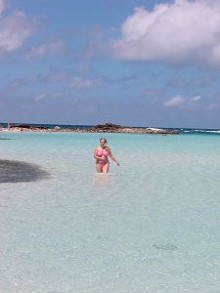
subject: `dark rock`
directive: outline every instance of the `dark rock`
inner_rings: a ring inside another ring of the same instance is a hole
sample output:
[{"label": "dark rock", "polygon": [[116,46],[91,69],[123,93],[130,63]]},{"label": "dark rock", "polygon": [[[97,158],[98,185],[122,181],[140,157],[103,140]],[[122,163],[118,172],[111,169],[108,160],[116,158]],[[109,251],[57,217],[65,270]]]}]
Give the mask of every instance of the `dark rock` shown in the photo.
[{"label": "dark rock", "polygon": [[30,125],[24,124],[19,124],[17,125],[12,125],[11,128],[17,127],[20,128],[29,129],[32,127]]},{"label": "dark rock", "polygon": [[43,126],[39,126],[35,127],[31,127],[31,129],[35,129],[44,130],[48,130],[50,128]]},{"label": "dark rock", "polygon": [[95,126],[88,130],[87,128],[87,131],[96,132],[119,133],[129,133],[148,134],[161,134],[165,135],[170,134],[179,134],[179,132],[174,130],[162,129],[146,128],[128,127],[110,123],[105,123],[107,124],[99,124]]}]

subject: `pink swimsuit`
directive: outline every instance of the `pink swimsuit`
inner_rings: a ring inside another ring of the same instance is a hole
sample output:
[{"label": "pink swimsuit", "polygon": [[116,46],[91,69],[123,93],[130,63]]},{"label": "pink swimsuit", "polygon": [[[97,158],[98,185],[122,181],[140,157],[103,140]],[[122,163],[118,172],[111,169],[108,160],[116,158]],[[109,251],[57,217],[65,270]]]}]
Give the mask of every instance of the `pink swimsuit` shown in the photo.
[{"label": "pink swimsuit", "polygon": [[100,157],[104,156],[106,157],[106,161],[101,160],[97,160],[97,164],[99,164],[103,166],[104,165],[107,163],[109,163],[108,159],[108,155],[109,155],[108,149],[101,149],[99,148],[96,152],[96,156]]}]

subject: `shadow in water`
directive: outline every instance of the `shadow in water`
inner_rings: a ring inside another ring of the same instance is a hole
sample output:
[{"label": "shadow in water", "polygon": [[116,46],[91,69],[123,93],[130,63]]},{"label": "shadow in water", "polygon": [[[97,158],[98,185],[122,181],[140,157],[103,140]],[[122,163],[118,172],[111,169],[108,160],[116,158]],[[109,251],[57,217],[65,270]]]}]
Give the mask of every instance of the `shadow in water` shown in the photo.
[{"label": "shadow in water", "polygon": [[9,138],[4,138],[0,137],[0,140],[13,140]]},{"label": "shadow in water", "polygon": [[0,183],[10,183],[27,182],[31,182],[49,178],[49,173],[41,169],[39,166],[32,164],[24,162],[12,160],[0,160]]},{"label": "shadow in water", "polygon": [[174,245],[167,243],[169,244],[153,244],[153,247],[160,250],[164,250],[166,251],[173,252],[177,250],[178,248],[178,247]]}]

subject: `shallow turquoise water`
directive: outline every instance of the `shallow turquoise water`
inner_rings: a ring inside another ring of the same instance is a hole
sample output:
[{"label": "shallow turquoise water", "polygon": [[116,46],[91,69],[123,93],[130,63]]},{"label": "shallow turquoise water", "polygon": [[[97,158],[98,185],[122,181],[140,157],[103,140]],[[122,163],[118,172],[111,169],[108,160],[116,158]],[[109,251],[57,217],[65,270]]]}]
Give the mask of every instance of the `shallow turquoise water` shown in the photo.
[{"label": "shallow turquoise water", "polygon": [[101,135],[95,134],[51,133],[2,133],[0,137],[12,140],[0,140],[1,152],[1,159],[19,160],[39,165],[42,169],[50,173],[49,178],[33,182],[9,183],[0,184],[1,195],[0,200],[0,233],[1,237],[0,256],[0,282],[1,292],[14,293],[53,293],[88,293],[123,293],[127,292],[172,293],[176,292],[211,293],[220,292],[220,215],[219,211],[220,205],[219,193],[220,187],[220,135],[182,135],[176,136],[113,134],[105,135],[113,152],[121,164],[119,168],[112,162],[109,175],[99,175],[95,173],[93,151]]}]

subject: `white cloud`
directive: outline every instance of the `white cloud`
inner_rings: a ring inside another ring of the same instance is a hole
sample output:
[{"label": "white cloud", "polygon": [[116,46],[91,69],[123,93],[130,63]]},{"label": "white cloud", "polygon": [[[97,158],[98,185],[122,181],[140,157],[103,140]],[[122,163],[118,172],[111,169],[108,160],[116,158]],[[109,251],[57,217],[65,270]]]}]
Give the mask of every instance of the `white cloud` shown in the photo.
[{"label": "white cloud", "polygon": [[191,102],[196,102],[201,100],[203,98],[200,96],[195,96],[191,98],[190,99]]},{"label": "white cloud", "polygon": [[[5,17],[1,15],[0,20],[0,55],[6,54],[15,50],[21,47],[27,38],[31,36],[33,33],[34,29],[32,24],[27,17],[22,11],[16,11],[10,15]],[[4,1],[0,1],[0,13],[2,13],[5,7],[4,5]]]},{"label": "white cloud", "polygon": [[207,108],[209,110],[213,111],[214,110],[215,111],[220,109],[220,103],[216,103],[214,102],[210,104],[209,104]]},{"label": "white cloud", "polygon": [[39,102],[46,99],[53,98],[60,98],[64,95],[60,92],[57,92],[53,93],[49,93],[51,94],[46,93],[42,93],[37,95],[34,99],[35,102]]},{"label": "white cloud", "polygon": [[39,95],[35,97],[35,101],[37,102],[42,100],[46,98],[47,94],[46,96],[46,93],[43,93],[39,94]]},{"label": "white cloud", "polygon": [[33,75],[15,79],[10,82],[7,86],[10,89],[16,89],[20,87],[27,86],[31,86],[32,84],[43,83],[55,83],[58,85],[63,85],[67,88],[75,88],[80,89],[94,87],[100,86],[103,82],[103,78],[93,77],[88,77],[83,75],[70,73],[71,72],[54,72],[56,73],[52,73],[45,75]]},{"label": "white cloud", "polygon": [[0,0],[0,16],[5,9],[5,2],[2,0]]},{"label": "white cloud", "polygon": [[56,40],[51,40],[45,43],[35,47],[32,47],[30,51],[27,55],[29,58],[32,57],[42,57],[47,56],[60,54],[64,52],[65,50],[65,45],[63,41],[59,39],[54,39]]},{"label": "white cloud", "polygon": [[63,83],[69,82],[70,78],[71,80],[72,75],[66,72],[58,72],[50,74],[46,77],[49,82],[53,82],[57,83],[58,82],[62,82],[60,83],[65,82]]},{"label": "white cloud", "polygon": [[113,47],[114,53],[116,57],[131,60],[153,60],[174,63],[183,63],[194,62],[203,64],[207,64],[215,66],[220,66],[220,1],[214,0],[177,0],[171,4],[157,4],[151,12],[142,7],[136,8],[133,14],[123,23],[121,31],[122,35],[120,39],[114,42]]},{"label": "white cloud", "polygon": [[184,104],[185,103],[185,99],[184,98],[180,96],[175,96],[177,97],[174,97],[165,102],[164,105],[168,107],[176,107]]},{"label": "white cloud", "polygon": [[72,78],[69,84],[69,87],[74,88],[84,88],[93,87],[101,85],[101,79],[97,78],[93,79],[90,79],[84,78],[80,76],[76,76]]},{"label": "white cloud", "polygon": [[31,75],[33,76],[30,76],[22,78],[18,78],[14,80],[8,84],[9,89],[15,89],[26,85],[35,83],[39,81],[40,81],[40,77],[36,75]]},{"label": "white cloud", "polygon": [[194,104],[201,100],[203,98],[200,96],[195,96],[188,98],[183,97],[179,95],[176,96],[166,101],[164,104],[166,107],[179,107],[183,105],[192,105],[192,103]]}]

